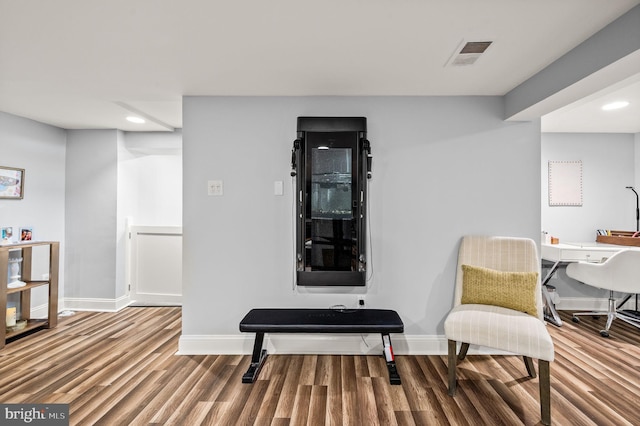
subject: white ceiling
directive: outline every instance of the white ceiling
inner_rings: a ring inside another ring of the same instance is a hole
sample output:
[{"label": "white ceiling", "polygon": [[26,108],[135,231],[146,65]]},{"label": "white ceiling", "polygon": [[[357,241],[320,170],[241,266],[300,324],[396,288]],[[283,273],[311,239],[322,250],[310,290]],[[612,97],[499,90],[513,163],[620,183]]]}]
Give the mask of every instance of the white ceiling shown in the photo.
[{"label": "white ceiling", "polygon": [[[130,131],[161,131],[182,127],[181,99],[182,95],[279,96],[326,95],[330,96],[409,95],[447,96],[468,95],[504,95],[636,5],[640,0],[454,0],[446,1],[426,0],[237,0],[133,0],[89,1],[85,0],[0,0],[0,110],[68,129],[115,128]],[[640,78],[633,78],[543,118],[543,131],[596,131],[640,133]],[[462,41],[490,41],[494,43],[474,65],[454,68],[446,65]],[[628,109],[605,115],[598,108],[605,99],[627,98],[631,103]],[[132,111],[149,119],[145,125],[134,125],[124,120]]]},{"label": "white ceiling", "polygon": [[[634,76],[618,83],[607,87],[544,116],[542,120],[542,132],[623,133],[640,133],[640,72]],[[616,101],[628,101],[629,105],[623,109],[619,110],[606,111],[602,110],[602,106]]]}]

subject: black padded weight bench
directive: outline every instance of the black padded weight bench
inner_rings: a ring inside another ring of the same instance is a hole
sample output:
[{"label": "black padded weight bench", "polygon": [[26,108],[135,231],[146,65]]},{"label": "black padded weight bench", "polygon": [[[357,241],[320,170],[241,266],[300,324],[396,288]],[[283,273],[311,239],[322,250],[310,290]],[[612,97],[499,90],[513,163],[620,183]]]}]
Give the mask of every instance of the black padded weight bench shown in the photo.
[{"label": "black padded weight bench", "polygon": [[404,325],[397,312],[392,310],[370,309],[252,309],[242,320],[239,327],[241,332],[255,332],[256,335],[250,367],[242,378],[242,383],[254,383],[267,356],[267,350],[262,348],[265,333],[380,333],[383,341],[383,351],[388,369],[391,384],[401,384],[401,380],[396,368],[389,333],[403,333]]}]

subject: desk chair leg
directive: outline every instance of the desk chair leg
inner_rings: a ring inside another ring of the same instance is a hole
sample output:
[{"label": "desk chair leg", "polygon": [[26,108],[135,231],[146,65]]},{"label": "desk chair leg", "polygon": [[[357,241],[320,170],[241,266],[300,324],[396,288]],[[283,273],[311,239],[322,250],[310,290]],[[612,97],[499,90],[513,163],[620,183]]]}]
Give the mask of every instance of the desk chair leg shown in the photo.
[{"label": "desk chair leg", "polygon": [[449,387],[448,394],[453,397],[456,392],[456,366],[457,362],[456,357],[456,348],[457,346],[456,341],[448,340],[448,381]]},{"label": "desk chair leg", "polygon": [[616,305],[615,304],[615,300],[613,296],[613,291],[610,291],[609,304],[607,316],[607,320],[606,325],[604,330],[608,333],[608,331],[609,331],[613,321],[616,317],[617,313]]},{"label": "desk chair leg", "polygon": [[550,375],[550,366],[549,361],[541,360],[538,361],[539,369],[539,381],[540,395],[541,417],[542,424],[547,425],[551,425],[551,410],[550,404],[551,400]]}]

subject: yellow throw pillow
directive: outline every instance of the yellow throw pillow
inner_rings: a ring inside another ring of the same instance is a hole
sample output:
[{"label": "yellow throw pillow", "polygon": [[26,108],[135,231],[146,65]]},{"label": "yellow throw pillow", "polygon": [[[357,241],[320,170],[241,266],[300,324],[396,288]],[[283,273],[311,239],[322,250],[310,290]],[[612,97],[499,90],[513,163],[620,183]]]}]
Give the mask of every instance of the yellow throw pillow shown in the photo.
[{"label": "yellow throw pillow", "polygon": [[538,316],[537,311],[535,293],[538,276],[538,272],[504,272],[482,267],[473,266],[461,264],[463,272],[463,283],[462,304],[476,304],[495,305],[527,313],[534,316]]}]

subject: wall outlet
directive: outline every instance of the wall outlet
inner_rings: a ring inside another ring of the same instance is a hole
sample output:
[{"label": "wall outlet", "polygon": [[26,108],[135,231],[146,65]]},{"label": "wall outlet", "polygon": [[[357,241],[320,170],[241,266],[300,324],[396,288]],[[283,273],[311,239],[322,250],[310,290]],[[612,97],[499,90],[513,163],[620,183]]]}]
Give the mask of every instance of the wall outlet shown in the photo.
[{"label": "wall outlet", "polygon": [[222,196],[223,194],[223,181],[221,180],[211,180],[207,182],[208,194],[210,196]]}]

